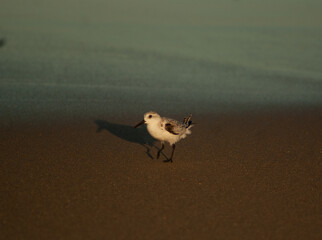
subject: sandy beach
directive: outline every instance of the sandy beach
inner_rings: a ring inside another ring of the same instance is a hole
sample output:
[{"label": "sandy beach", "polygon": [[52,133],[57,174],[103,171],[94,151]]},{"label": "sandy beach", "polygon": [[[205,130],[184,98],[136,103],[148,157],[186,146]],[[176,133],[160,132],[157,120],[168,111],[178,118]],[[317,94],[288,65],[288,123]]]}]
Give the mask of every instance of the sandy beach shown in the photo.
[{"label": "sandy beach", "polygon": [[[322,130],[322,2],[314,0],[228,1],[217,0],[196,2],[179,0],[149,1],[144,0],[104,1],[66,0],[46,1],[3,1],[0,8],[0,239],[7,239],[262,239],[322,239],[321,158]],[[173,163],[164,163],[172,150],[168,145],[160,159],[154,159],[160,145],[149,136],[145,127],[133,128],[142,118],[144,113],[151,110],[158,111],[161,115],[181,120],[191,113],[196,124],[192,129],[192,134],[177,144]]]},{"label": "sandy beach", "polygon": [[27,126],[2,129],[1,141],[1,212],[2,238],[7,239],[196,239],[300,239],[320,239],[321,232],[321,112],[314,109],[305,111],[273,111],[258,113],[196,116],[197,125],[193,129],[193,134],[178,144],[173,163],[163,163],[171,149],[166,147],[165,155],[158,160],[154,158],[160,144],[151,142],[144,127],[136,130],[132,126],[137,119],[113,122],[108,119],[94,119],[79,123],[69,123],[58,125]]}]

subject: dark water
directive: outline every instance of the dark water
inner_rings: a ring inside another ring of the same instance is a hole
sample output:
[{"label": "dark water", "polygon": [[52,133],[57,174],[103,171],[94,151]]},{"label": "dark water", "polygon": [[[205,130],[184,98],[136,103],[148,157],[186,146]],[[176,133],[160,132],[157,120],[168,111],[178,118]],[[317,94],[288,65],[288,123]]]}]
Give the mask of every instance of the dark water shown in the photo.
[{"label": "dark water", "polygon": [[183,115],[187,113],[212,112],[251,107],[264,108],[268,106],[322,106],[322,19],[321,15],[322,3],[318,1],[269,1],[202,1],[198,3],[191,1],[123,1],[34,1],[18,3],[11,1],[5,1],[0,8],[0,39],[4,40],[0,48],[0,117],[4,123],[17,120],[80,117],[103,117],[109,115],[125,115],[129,112],[141,114],[148,110],[166,112],[176,112]]}]

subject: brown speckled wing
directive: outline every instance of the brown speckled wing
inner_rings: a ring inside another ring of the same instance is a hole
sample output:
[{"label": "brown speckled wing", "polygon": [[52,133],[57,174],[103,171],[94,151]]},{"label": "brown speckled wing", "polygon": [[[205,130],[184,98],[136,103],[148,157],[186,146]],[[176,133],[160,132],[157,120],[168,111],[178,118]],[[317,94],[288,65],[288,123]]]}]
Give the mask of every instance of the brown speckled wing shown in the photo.
[{"label": "brown speckled wing", "polygon": [[165,129],[172,134],[177,135],[180,133],[176,133],[174,130],[175,127],[173,127],[175,126],[170,123],[166,123],[165,125]]}]

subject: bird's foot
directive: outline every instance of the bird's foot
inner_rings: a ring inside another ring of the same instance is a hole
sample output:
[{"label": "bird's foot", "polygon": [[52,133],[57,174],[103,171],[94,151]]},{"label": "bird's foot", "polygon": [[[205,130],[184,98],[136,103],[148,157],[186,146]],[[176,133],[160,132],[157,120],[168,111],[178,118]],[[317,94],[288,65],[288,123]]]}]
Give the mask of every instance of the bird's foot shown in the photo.
[{"label": "bird's foot", "polygon": [[163,161],[164,162],[171,162],[172,164],[173,160],[172,159],[168,159]]}]

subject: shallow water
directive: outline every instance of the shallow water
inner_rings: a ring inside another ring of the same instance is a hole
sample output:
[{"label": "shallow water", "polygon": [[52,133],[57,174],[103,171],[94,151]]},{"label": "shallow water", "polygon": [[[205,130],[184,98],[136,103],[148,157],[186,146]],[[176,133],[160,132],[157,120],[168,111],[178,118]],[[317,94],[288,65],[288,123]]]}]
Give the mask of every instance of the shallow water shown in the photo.
[{"label": "shallow water", "polygon": [[262,108],[269,106],[322,106],[322,19],[321,14],[322,4],[317,1],[288,1],[273,1],[269,3],[254,1],[203,1],[197,4],[192,1],[164,1],[152,4],[153,1],[124,1],[120,3],[116,1],[71,1],[30,1],[19,4],[7,0],[0,9],[0,38],[4,40],[0,52],[0,117],[4,123],[24,119],[35,119],[102,116],[114,114],[124,114],[128,111],[141,113],[152,109],[156,111],[186,113],[226,111],[225,110],[251,107]]}]

